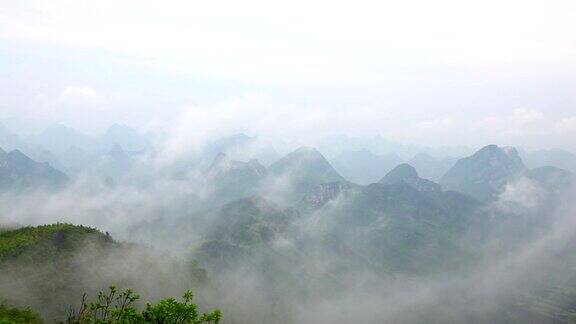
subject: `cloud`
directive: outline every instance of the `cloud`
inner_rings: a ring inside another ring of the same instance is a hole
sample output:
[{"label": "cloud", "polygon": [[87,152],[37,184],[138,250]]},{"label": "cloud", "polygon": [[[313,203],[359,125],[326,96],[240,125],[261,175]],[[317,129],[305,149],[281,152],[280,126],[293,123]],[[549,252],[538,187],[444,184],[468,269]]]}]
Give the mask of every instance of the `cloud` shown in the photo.
[{"label": "cloud", "polygon": [[[530,148],[555,147],[564,145],[562,138],[576,135],[576,122],[574,117],[556,116],[548,114],[536,109],[515,109],[510,113],[498,116],[491,116],[472,123],[470,128],[477,136],[486,140],[509,145],[522,145]],[[575,147],[565,146],[569,149],[574,149]]]},{"label": "cloud", "polygon": [[449,117],[445,117],[447,118],[441,118],[423,121],[418,124],[418,126],[421,130],[428,131],[437,131],[446,130],[446,129],[451,127],[454,123],[454,119]]},{"label": "cloud", "polygon": [[574,117],[567,117],[560,120],[559,126],[558,130],[562,132],[564,131],[567,132],[576,132],[576,116],[572,116]]},{"label": "cloud", "polygon": [[543,119],[543,113],[537,110],[533,109],[520,108],[518,109],[514,109],[511,116],[510,115],[509,120],[515,124],[520,125],[525,125],[539,121]]},{"label": "cloud", "polygon": [[304,144],[311,145],[325,136],[347,133],[352,134],[372,134],[381,132],[386,126],[391,126],[390,115],[385,107],[364,105],[350,105],[336,108],[323,105],[297,104],[290,104],[276,101],[272,98],[253,92],[231,100],[226,100],[210,105],[196,105],[183,108],[167,126],[167,140],[164,149],[163,156],[171,159],[185,152],[194,151],[199,152],[210,138],[238,132],[245,132],[256,135],[265,140],[283,140],[296,146]]},{"label": "cloud", "polygon": [[67,86],[62,92],[57,100],[58,104],[80,110],[89,109],[104,110],[105,108],[106,98],[102,95],[97,92],[96,89],[90,87],[72,86]]},{"label": "cloud", "polygon": [[571,1],[559,0],[544,4],[537,1],[509,1],[504,4],[495,0],[484,1],[482,5],[465,5],[449,0],[443,0],[432,3],[424,1],[382,3],[377,1],[363,0],[353,5],[324,0],[310,1],[293,1],[288,5],[274,5],[262,0],[251,0],[241,4],[231,1],[215,4],[204,2],[172,1],[160,3],[153,1],[85,1],[81,2],[69,0],[54,1],[34,0],[6,6],[0,15],[0,36],[11,38],[68,44],[81,47],[102,48],[131,55],[158,65],[176,70],[251,80],[283,82],[299,82],[345,80],[367,80],[385,78],[379,69],[390,64],[429,64],[436,61],[457,64],[479,63],[483,64],[540,61],[555,64],[560,61],[574,62],[574,21],[570,12],[574,7]]},{"label": "cloud", "polygon": [[500,211],[507,212],[516,212],[521,214],[536,211],[538,207],[545,203],[546,193],[544,189],[535,181],[526,177],[522,177],[507,184],[504,190],[500,195],[496,206]]},{"label": "cloud", "polygon": [[[242,129],[267,134],[285,132],[289,125],[302,137],[336,132],[374,136],[381,134],[392,139],[430,145],[463,145],[498,140],[529,142],[525,137],[572,128],[568,121],[559,127],[539,128],[547,119],[545,107],[571,99],[575,62],[573,35],[574,20],[568,16],[571,0],[543,4],[536,1],[521,2],[522,12],[518,13],[516,0],[504,4],[494,0],[471,6],[445,0],[433,4],[420,0],[410,4],[363,1],[354,5],[324,1],[298,1],[278,7],[261,0],[251,0],[241,5],[232,1],[217,4],[176,1],[161,4],[153,1],[111,1],[33,0],[0,5],[0,51],[5,55],[6,77],[0,80],[4,102],[0,117],[21,117],[23,109],[33,118],[84,126],[99,121],[101,125],[122,122],[133,126],[154,128],[163,122],[172,126],[181,122],[171,120],[181,106],[191,110],[190,118],[206,109],[222,109],[219,119],[200,117],[216,127]],[[253,103],[240,95],[252,91],[263,98],[263,102]],[[174,139],[174,146],[183,146],[199,133]],[[235,105],[249,117],[243,118],[226,105]],[[181,128],[206,128],[199,123],[185,123]],[[528,108],[509,111],[518,104]],[[561,141],[548,138],[546,144]],[[535,19],[550,23],[534,24]],[[486,28],[486,19],[493,23]]]},{"label": "cloud", "polygon": [[535,129],[543,123],[547,122],[542,112],[535,109],[519,108],[514,110],[508,115],[487,117],[481,120],[476,124],[476,128],[488,131],[497,132],[507,134],[515,134],[519,135],[524,133],[524,131],[531,129],[529,128]]}]

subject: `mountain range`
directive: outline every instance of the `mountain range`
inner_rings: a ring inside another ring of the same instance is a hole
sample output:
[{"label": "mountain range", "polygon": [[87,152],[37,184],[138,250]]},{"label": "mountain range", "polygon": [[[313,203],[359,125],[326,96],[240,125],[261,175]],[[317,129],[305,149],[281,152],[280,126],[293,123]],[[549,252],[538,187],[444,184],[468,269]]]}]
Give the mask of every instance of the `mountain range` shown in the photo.
[{"label": "mountain range", "polygon": [[[329,296],[349,288],[351,278],[358,276],[379,282],[400,276],[411,278],[434,278],[450,272],[465,274],[487,264],[485,260],[515,253],[555,225],[541,214],[553,213],[560,198],[569,192],[574,180],[571,172],[555,166],[528,167],[522,159],[523,153],[514,148],[489,145],[462,159],[438,159],[426,154],[416,155],[412,160],[419,168],[393,155],[375,155],[366,150],[350,151],[334,160],[335,167],[314,147],[300,147],[266,166],[255,159],[237,160],[235,151],[251,142],[251,138],[241,136],[213,146],[232,153],[217,152],[211,164],[196,177],[175,179],[181,184],[197,185],[209,195],[206,199],[182,202],[187,209],[198,202],[201,218],[186,209],[180,217],[165,222],[184,230],[199,228],[203,230],[199,240],[182,248],[207,271],[213,283],[230,283],[231,272],[247,281],[257,278],[259,283],[258,295],[266,308],[273,308],[275,316],[291,316],[289,299],[294,298]],[[0,241],[0,271],[7,260],[39,259],[44,251],[69,266],[68,246],[80,244],[75,238],[77,234],[93,236],[104,245],[103,255],[108,255],[109,248],[120,245],[95,230],[55,225],[47,228],[27,229],[22,232],[0,232],[0,238],[12,242],[22,236],[33,243],[16,249]],[[5,151],[0,149],[0,189],[61,188],[71,180],[47,162],[37,162],[18,150]],[[107,152],[94,156],[77,147],[68,148],[70,156],[93,166],[83,166],[95,175],[112,177],[120,183],[139,166],[138,153],[129,151],[119,144],[113,144]],[[550,312],[523,307],[512,313],[519,318],[557,316],[567,308],[563,303],[575,300],[552,286],[556,281],[542,280],[542,286],[548,288],[557,309]],[[354,173],[354,168],[376,168],[375,172],[355,173],[365,180],[358,183],[341,174],[340,170]],[[525,203],[515,188],[519,184],[531,190],[539,201]],[[541,305],[541,293],[523,291],[514,297],[525,296],[530,305]],[[152,229],[170,233],[170,226],[152,220]],[[36,305],[45,305],[53,311],[54,304],[35,300]],[[181,269],[190,269],[184,264],[167,258]],[[131,132],[117,128],[117,134],[129,136]],[[424,176],[420,169],[438,179],[437,182]],[[170,212],[164,205],[160,210],[164,213]],[[195,265],[192,272],[203,273]],[[50,271],[61,282],[66,280]],[[509,315],[497,314],[499,320]],[[154,273],[164,270],[152,267]]]},{"label": "mountain range", "polygon": [[57,170],[45,162],[41,163],[35,161],[31,159],[18,150],[14,150],[7,152],[0,148],[0,190],[13,190],[28,189],[40,187],[55,187],[62,186],[70,180],[65,174]]},{"label": "mountain range", "polygon": [[573,173],[576,173],[576,155],[570,152],[561,149],[557,149],[539,150],[531,152],[521,152],[521,156],[527,166],[531,168],[535,168],[547,166],[552,166],[567,170]]},{"label": "mountain range", "polygon": [[347,151],[343,152],[332,160],[335,169],[339,171],[346,179],[359,184],[367,184],[376,182],[392,169],[404,161],[396,154],[392,153],[381,155],[377,155],[366,149],[355,151]]},{"label": "mountain range", "polygon": [[495,145],[488,145],[481,149],[471,156],[461,159],[441,178],[440,183],[445,189],[457,191],[464,193],[483,201],[487,201],[495,199],[507,183],[522,175],[528,170],[524,165],[517,152],[514,148],[501,148]]}]

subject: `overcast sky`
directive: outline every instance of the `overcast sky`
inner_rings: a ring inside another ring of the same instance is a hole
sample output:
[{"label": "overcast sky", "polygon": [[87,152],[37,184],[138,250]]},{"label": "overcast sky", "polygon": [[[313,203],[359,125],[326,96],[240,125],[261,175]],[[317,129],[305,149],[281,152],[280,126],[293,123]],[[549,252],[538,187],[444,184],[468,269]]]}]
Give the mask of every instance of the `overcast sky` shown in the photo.
[{"label": "overcast sky", "polygon": [[400,141],[430,145],[476,145],[492,143],[530,147],[562,147],[576,152],[576,0],[396,1],[215,1],[3,0],[0,5],[0,120],[15,125],[61,123],[89,132],[97,132],[117,121],[142,129],[189,128],[203,133],[245,130],[257,135],[311,139],[333,134],[381,135]]}]

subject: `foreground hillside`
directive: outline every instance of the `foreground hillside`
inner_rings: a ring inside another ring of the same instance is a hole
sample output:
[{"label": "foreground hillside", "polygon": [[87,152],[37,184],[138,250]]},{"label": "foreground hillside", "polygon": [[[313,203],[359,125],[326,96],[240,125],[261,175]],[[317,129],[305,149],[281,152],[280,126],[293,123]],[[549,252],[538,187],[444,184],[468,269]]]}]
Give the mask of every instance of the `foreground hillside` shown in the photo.
[{"label": "foreground hillside", "polygon": [[161,297],[179,295],[190,289],[202,286],[206,281],[205,271],[196,266],[192,260],[180,260],[154,250],[148,247],[114,241],[111,236],[92,228],[67,224],[54,224],[34,227],[27,227],[11,230],[5,229],[0,232],[0,302],[13,306],[30,307],[40,313],[45,320],[61,318],[69,306],[76,305],[84,293],[95,293],[113,283],[123,287],[138,287],[144,297],[148,300],[154,300]]}]

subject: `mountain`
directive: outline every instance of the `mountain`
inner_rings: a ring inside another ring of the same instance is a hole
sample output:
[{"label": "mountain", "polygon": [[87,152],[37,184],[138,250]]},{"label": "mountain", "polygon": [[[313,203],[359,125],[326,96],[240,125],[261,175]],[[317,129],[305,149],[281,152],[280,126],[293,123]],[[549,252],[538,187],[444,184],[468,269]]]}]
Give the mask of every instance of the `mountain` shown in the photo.
[{"label": "mountain", "polygon": [[106,149],[117,144],[125,149],[130,152],[140,151],[148,148],[150,144],[146,138],[136,130],[125,125],[113,124],[99,140],[99,147]]},{"label": "mountain", "polygon": [[[127,156],[144,151],[150,147],[149,139],[136,130],[124,125],[115,124],[108,128],[106,132],[99,136],[89,136],[77,131],[73,128],[58,124],[48,126],[45,130],[38,134],[26,138],[32,145],[34,154],[29,155],[39,160],[49,162],[53,165],[57,165],[67,172],[74,176],[84,171],[94,171],[99,167],[98,164],[109,164],[120,159],[111,152],[111,149],[118,145]],[[49,156],[44,152],[50,152]],[[103,169],[107,169],[104,165]]]},{"label": "mountain", "polygon": [[[29,226],[15,229],[0,229],[0,287],[7,287],[10,293],[6,293],[4,289],[0,293],[1,300],[10,304],[31,306],[41,314],[45,320],[62,317],[63,305],[74,305],[82,293],[93,294],[103,287],[111,285],[150,287],[148,294],[163,293],[167,291],[183,291],[182,282],[188,287],[198,285],[206,280],[206,272],[190,260],[182,260],[174,258],[167,253],[154,250],[149,246],[114,241],[109,234],[90,227],[59,223],[33,227]],[[149,286],[150,283],[159,283],[155,286]]]},{"label": "mountain", "polygon": [[0,231],[0,265],[5,262],[11,261],[28,262],[45,262],[58,255],[75,251],[86,239],[93,239],[100,244],[112,244],[112,238],[92,228],[81,226],[75,226],[67,224],[54,224],[35,227],[26,227],[10,230]]},{"label": "mountain", "polygon": [[291,208],[285,208],[260,197],[252,197],[232,202],[224,206],[220,210],[210,217],[214,222],[212,229],[206,237],[206,241],[195,251],[195,258],[208,270],[217,285],[239,275],[242,279],[239,284],[255,279],[259,283],[258,288],[251,292],[251,298],[259,300],[262,306],[274,311],[261,313],[244,322],[249,323],[279,322],[262,317],[266,314],[275,318],[284,318],[291,315],[290,301],[303,296],[325,296],[344,290],[349,279],[358,273],[366,274],[375,270],[370,261],[352,250],[337,237],[328,233],[308,233],[307,228],[297,225],[304,215]]},{"label": "mountain", "polygon": [[74,176],[78,174],[84,170],[94,167],[95,161],[98,161],[98,156],[91,154],[85,150],[76,146],[71,146],[63,152],[59,154],[60,159],[59,161],[64,167],[65,171],[72,176]]},{"label": "mountain", "polygon": [[30,155],[31,158],[38,162],[45,162],[49,164],[53,167],[59,170],[63,171],[67,171],[66,168],[54,154],[48,150],[39,148],[32,155]]},{"label": "mountain", "polygon": [[310,208],[312,209],[319,208],[323,206],[330,201],[336,199],[342,195],[347,193],[353,190],[361,188],[362,186],[353,184],[346,181],[338,182],[323,183],[316,186],[309,190],[303,198],[300,204],[300,208],[305,210]]},{"label": "mountain", "polygon": [[324,230],[339,238],[355,252],[368,258],[374,263],[387,270],[414,273],[429,273],[466,264],[472,260],[472,255],[459,244],[460,237],[474,221],[478,204],[474,199],[455,192],[420,191],[402,180],[391,184],[379,183],[369,185],[344,196],[337,205],[327,204],[315,213],[322,216],[318,222]]},{"label": "mountain", "polygon": [[380,179],[395,166],[403,162],[401,158],[396,154],[392,153],[381,155],[376,155],[366,149],[362,149],[360,150],[343,152],[332,160],[335,169],[343,175],[347,179],[355,183],[364,184],[374,183]]},{"label": "mountain", "polygon": [[215,230],[210,233],[208,237],[211,240],[223,241],[240,246],[250,246],[270,242],[276,234],[284,232],[289,225],[292,219],[297,216],[297,212],[293,209],[289,208],[285,209],[262,198],[255,196],[253,197],[240,199],[225,205],[219,210],[216,218]]},{"label": "mountain", "polygon": [[[324,232],[336,237],[356,254],[366,257],[375,265],[385,271],[417,273],[429,273],[451,268],[470,265],[475,259],[475,253],[462,246],[462,236],[471,228],[484,226],[489,218],[481,216],[480,203],[471,197],[454,191],[443,192],[440,185],[428,180],[420,178],[415,168],[407,164],[401,164],[392,170],[377,183],[366,186],[353,185],[345,182],[336,182],[321,184],[312,189],[303,199],[301,220],[311,215],[315,215],[314,223]],[[337,199],[333,205],[327,202]]]},{"label": "mountain", "polygon": [[434,148],[430,147],[408,144],[404,144],[386,139],[379,135],[369,137],[355,136],[338,135],[327,137],[321,140],[316,146],[322,152],[331,159],[346,151],[355,151],[367,149],[378,155],[392,153],[396,154],[402,158],[406,159],[419,153],[424,152],[437,156],[463,156],[471,153],[471,148],[465,147],[452,147],[442,146]]},{"label": "mountain", "polygon": [[18,150],[14,150],[8,153],[4,151],[0,152],[0,188],[5,190],[10,189],[22,189],[34,187],[45,186],[51,187],[54,186],[60,186],[66,183],[68,179],[65,174],[55,169],[47,163],[40,163],[33,160]]},{"label": "mountain", "polygon": [[422,192],[441,192],[441,186],[429,180],[424,179],[419,177],[417,172],[415,168],[408,164],[403,163],[399,165],[388,173],[387,175],[378,182],[381,184],[396,184],[405,183],[411,186],[415,189]]},{"label": "mountain", "polygon": [[222,153],[217,155],[212,164],[205,173],[205,179],[209,187],[214,188],[214,196],[227,201],[234,200],[255,194],[259,188],[261,181],[265,179],[267,172],[266,168],[259,163],[258,160],[253,159],[247,162],[238,161],[229,159],[226,154]]},{"label": "mountain", "polygon": [[528,174],[530,178],[536,180],[546,188],[550,190],[560,190],[568,188],[570,184],[572,184],[574,180],[573,173],[569,171],[555,167],[551,166],[545,166],[530,170]]},{"label": "mountain", "polygon": [[254,142],[255,138],[242,133],[233,135],[219,138],[208,143],[205,152],[209,157],[216,156],[220,153],[228,153],[242,149]]},{"label": "mountain", "polygon": [[307,192],[316,186],[323,183],[338,182],[346,181],[316,149],[307,147],[301,147],[272,164],[268,169],[270,178],[280,182],[287,187],[288,196],[291,193],[301,197]]},{"label": "mountain", "polygon": [[[430,273],[453,267],[462,267],[472,264],[477,256],[465,248],[459,241],[468,228],[486,218],[476,216],[479,204],[472,198],[456,192],[442,192],[440,185],[419,177],[415,169],[407,164],[401,164],[388,173],[379,183],[369,185],[364,187],[350,184],[345,181],[335,181],[320,183],[308,190],[303,200],[303,206],[312,208],[302,208],[301,221],[314,214],[314,224],[320,228],[322,232],[334,237],[351,251],[351,255],[358,255],[370,261],[371,267],[375,267],[385,272]],[[335,205],[326,203],[337,198]]]},{"label": "mountain", "polygon": [[528,167],[532,168],[536,168],[546,166],[552,166],[570,171],[571,172],[576,173],[576,155],[570,152],[560,149],[550,149],[548,150],[540,150],[523,154],[522,157]]},{"label": "mountain", "polygon": [[318,143],[318,148],[330,157],[337,156],[341,153],[348,151],[357,151],[366,149],[377,154],[382,154],[394,152],[398,152],[405,153],[406,146],[384,138],[380,135],[371,137],[353,137],[345,135],[336,135],[334,136],[330,136],[323,139]]},{"label": "mountain", "polygon": [[445,157],[441,159],[434,157],[427,153],[424,152],[416,154],[412,159],[410,159],[407,163],[412,166],[418,171],[419,175],[426,179],[429,179],[433,181],[439,181],[442,176],[456,163],[458,159],[451,157]]},{"label": "mountain", "polygon": [[84,150],[93,151],[97,149],[97,142],[95,138],[83,134],[69,127],[58,124],[48,126],[42,133],[27,138],[27,140],[35,146],[44,147],[58,156],[61,153],[74,146],[83,148]]},{"label": "mountain", "polygon": [[28,151],[29,149],[27,144],[20,139],[20,137],[10,131],[4,124],[0,123],[0,147],[10,151],[16,149]]},{"label": "mountain", "polygon": [[33,143],[47,148],[51,151],[60,153],[65,151],[72,147],[78,147],[93,153],[98,152],[105,152],[115,144],[119,144],[130,152],[142,150],[146,149],[149,144],[147,138],[141,134],[136,130],[125,125],[114,124],[107,129],[105,133],[99,136],[89,136],[81,133],[72,128],[62,125],[49,125],[43,132],[30,138]]},{"label": "mountain", "polygon": [[279,157],[278,153],[271,144],[256,137],[247,135],[242,133],[237,134],[216,139],[209,142],[204,150],[204,154],[208,159],[212,159],[220,153],[224,153],[229,157],[233,159],[240,160],[257,159],[265,165],[268,165],[277,160]]},{"label": "mountain", "polygon": [[488,145],[481,149],[471,156],[458,160],[454,166],[441,178],[440,183],[444,189],[458,191],[467,194],[481,201],[489,201],[495,199],[508,182],[526,173],[527,169],[520,158],[516,149],[508,147],[502,148],[495,145]]},{"label": "mountain", "polygon": [[[88,280],[82,278],[81,266],[79,260],[75,261],[75,257],[79,252],[90,256],[95,264],[102,264],[106,258],[105,254],[94,253],[99,250],[106,251],[117,248],[118,244],[108,235],[89,227],[66,224],[53,224],[34,227],[29,226],[15,229],[0,229],[0,287],[10,287],[11,294],[0,293],[3,300],[11,304],[32,306],[46,317],[59,316],[58,309],[63,305],[70,305],[74,302],[76,294],[82,294],[81,287],[89,287]],[[26,297],[16,293],[26,291]],[[79,285],[80,281],[84,281],[84,285]]]},{"label": "mountain", "polygon": [[[93,163],[86,165],[83,169],[91,171],[97,175],[114,179],[120,179],[128,175],[133,168],[135,163],[132,154],[128,152],[119,144],[115,143],[109,150],[107,153],[102,155]],[[91,165],[94,169],[89,169]]]},{"label": "mountain", "polygon": [[[255,260],[251,260],[252,256],[276,259],[279,252],[273,250],[272,242],[279,237],[288,234],[291,223],[298,214],[294,209],[285,209],[262,198],[256,196],[240,199],[226,204],[220,208],[211,216],[212,226],[205,237],[205,241],[195,252],[195,257],[203,267],[217,275],[228,269],[238,267],[241,263],[254,267],[254,271],[262,271],[266,270],[257,265]],[[266,255],[254,253],[257,249],[262,253],[266,252]],[[276,273],[270,273],[271,276],[276,276]]]}]

